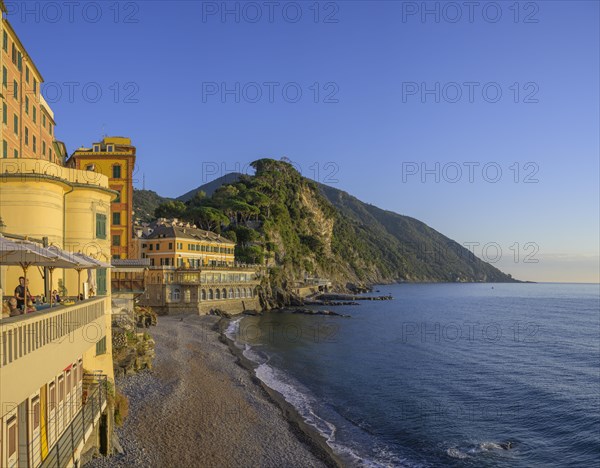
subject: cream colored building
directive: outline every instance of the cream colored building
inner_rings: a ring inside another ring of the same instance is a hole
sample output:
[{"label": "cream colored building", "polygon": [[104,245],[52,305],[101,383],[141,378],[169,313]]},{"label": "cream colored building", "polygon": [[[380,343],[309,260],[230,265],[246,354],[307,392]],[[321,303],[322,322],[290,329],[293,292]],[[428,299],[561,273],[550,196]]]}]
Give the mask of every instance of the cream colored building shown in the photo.
[{"label": "cream colored building", "polygon": [[[96,272],[97,297],[69,306],[60,306],[14,317],[0,319],[0,467],[75,466],[85,448],[99,439],[99,430],[109,433],[111,417],[107,410],[106,382],[113,380],[111,329],[111,287],[106,269]],[[0,65],[6,77],[1,98],[5,117],[0,129],[0,140],[5,150],[0,153],[0,216],[5,234],[26,237],[36,240],[46,239],[48,244],[70,251],[81,252],[106,262],[111,258],[110,231],[111,202],[116,196],[105,176],[96,173],[92,179],[87,172],[63,167],[64,146],[54,140],[54,115],[39,93],[42,80],[41,75],[5,17],[4,3],[0,1],[2,11]],[[20,267],[0,265],[0,287],[6,296],[12,296],[22,272]],[[78,292],[78,277],[76,271],[56,269],[51,287],[58,290],[59,280],[73,297]],[[44,294],[44,283],[37,267],[30,267],[28,274],[30,280],[29,289],[33,295]]]}]

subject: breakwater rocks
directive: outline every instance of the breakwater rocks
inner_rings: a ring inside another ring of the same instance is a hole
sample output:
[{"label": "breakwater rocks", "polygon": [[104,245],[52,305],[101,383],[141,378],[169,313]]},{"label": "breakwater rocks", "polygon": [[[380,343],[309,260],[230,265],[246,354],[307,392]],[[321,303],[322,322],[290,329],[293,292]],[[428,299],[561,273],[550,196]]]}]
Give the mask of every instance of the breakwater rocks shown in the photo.
[{"label": "breakwater rocks", "polygon": [[305,300],[305,305],[311,305],[334,306],[352,306],[361,305],[357,302],[353,301],[340,301],[320,300],[316,300],[312,301],[308,300]]},{"label": "breakwater rocks", "polygon": [[316,300],[323,302],[328,301],[372,301],[393,300],[393,297],[391,295],[379,296],[359,296],[340,294],[323,294],[316,297]]},{"label": "breakwater rocks", "polygon": [[333,311],[325,310],[300,309],[293,309],[292,308],[291,313],[295,314],[316,315],[338,316],[348,318],[352,317],[351,316],[338,313]]}]

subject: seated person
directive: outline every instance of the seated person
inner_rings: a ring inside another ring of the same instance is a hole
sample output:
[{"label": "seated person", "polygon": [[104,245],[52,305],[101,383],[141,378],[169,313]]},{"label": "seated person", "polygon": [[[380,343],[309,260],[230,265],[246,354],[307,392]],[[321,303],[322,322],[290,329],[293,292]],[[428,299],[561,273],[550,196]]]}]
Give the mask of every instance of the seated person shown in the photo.
[{"label": "seated person", "polygon": [[52,299],[54,303],[59,303],[61,302],[61,298],[58,293],[57,290],[53,290],[52,293]]},{"label": "seated person", "polygon": [[79,302],[80,301],[83,301],[84,300],[84,296],[83,293],[80,293],[78,297]]},{"label": "seated person", "polygon": [[8,301],[4,301],[2,305],[2,313],[1,318],[6,318],[10,317],[10,306],[8,305]]},{"label": "seated person", "polygon": [[17,306],[18,303],[16,298],[15,297],[11,297],[7,302],[9,310],[10,317],[12,317],[17,316],[22,314],[22,312]]},{"label": "seated person", "polygon": [[89,292],[89,296],[90,298],[95,297],[95,291],[93,287],[90,287]]},{"label": "seated person", "polygon": [[27,307],[25,313],[31,313],[36,311],[37,310],[32,301],[30,300],[28,300],[27,303]]}]

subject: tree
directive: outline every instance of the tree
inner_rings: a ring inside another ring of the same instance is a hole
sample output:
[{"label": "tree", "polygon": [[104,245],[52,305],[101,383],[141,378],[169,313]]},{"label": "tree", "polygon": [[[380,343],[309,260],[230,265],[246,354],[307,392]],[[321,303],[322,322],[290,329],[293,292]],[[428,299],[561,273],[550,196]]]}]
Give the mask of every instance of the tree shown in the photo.
[{"label": "tree", "polygon": [[185,204],[180,201],[172,200],[160,204],[155,211],[155,216],[158,218],[182,218],[185,216],[187,208]]},{"label": "tree", "polygon": [[230,222],[229,218],[221,211],[217,209],[209,207],[195,207],[188,210],[188,216],[193,220],[195,224],[208,231],[214,231],[222,226],[228,226]]}]

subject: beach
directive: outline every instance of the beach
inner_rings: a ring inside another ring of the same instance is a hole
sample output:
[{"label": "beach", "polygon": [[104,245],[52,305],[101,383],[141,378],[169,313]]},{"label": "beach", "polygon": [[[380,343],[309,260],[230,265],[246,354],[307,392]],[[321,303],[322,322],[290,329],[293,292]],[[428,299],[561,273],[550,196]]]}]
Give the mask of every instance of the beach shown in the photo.
[{"label": "beach", "polygon": [[117,386],[129,399],[129,414],[123,426],[117,430],[124,453],[111,457],[94,459],[85,466],[90,468],[144,466],[152,467],[167,466],[260,466],[264,467],[303,466],[335,466],[335,460],[321,441],[300,429],[303,424],[292,409],[272,393],[268,393],[246,367],[242,366],[219,331],[227,324],[211,316],[182,315],[159,317],[158,325],[149,330],[156,342],[156,357],[154,369],[117,381]]}]

